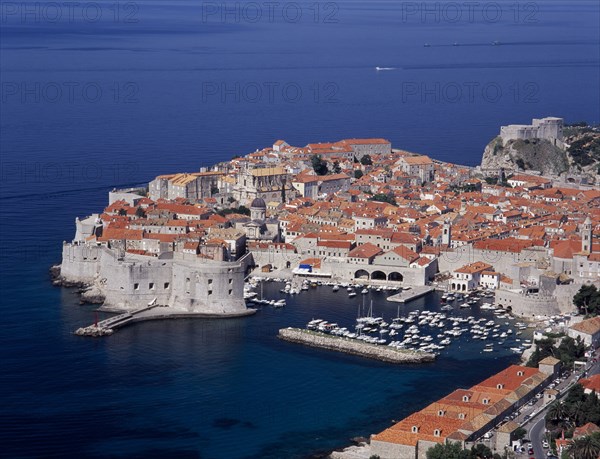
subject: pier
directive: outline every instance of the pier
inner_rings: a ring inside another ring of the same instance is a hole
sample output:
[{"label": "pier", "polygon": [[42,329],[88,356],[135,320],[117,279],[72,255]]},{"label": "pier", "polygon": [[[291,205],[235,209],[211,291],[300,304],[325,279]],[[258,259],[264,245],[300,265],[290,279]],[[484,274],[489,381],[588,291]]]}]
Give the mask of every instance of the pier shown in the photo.
[{"label": "pier", "polygon": [[112,335],[115,330],[130,324],[139,322],[152,320],[201,318],[203,319],[237,318],[252,315],[256,313],[256,309],[251,308],[247,308],[239,312],[223,313],[191,313],[185,310],[177,310],[167,305],[153,304],[149,305],[139,309],[122,313],[91,325],[77,329],[74,334],[81,336],[99,337]]},{"label": "pier", "polygon": [[431,362],[435,360],[435,355],[431,353],[421,351],[400,349],[388,346],[381,346],[341,337],[333,336],[324,333],[294,328],[290,328],[279,329],[278,337],[283,340],[315,347],[373,359],[385,362],[402,364]]},{"label": "pier", "polygon": [[153,304],[130,312],[126,312],[109,318],[88,326],[77,329],[74,333],[79,336],[84,336],[99,337],[111,335],[115,329],[122,327],[133,321],[137,315],[161,305],[158,305]]},{"label": "pier", "polygon": [[416,286],[408,290],[404,290],[398,293],[387,298],[388,301],[404,303],[411,301],[415,299],[423,296],[435,290],[433,286]]}]

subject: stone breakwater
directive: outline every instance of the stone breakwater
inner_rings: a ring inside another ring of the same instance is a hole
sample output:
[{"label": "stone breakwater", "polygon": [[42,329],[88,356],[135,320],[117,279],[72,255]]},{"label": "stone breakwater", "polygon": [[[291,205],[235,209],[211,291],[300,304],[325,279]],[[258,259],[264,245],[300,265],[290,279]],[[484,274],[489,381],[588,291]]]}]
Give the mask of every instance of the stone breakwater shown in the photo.
[{"label": "stone breakwater", "polygon": [[435,360],[435,355],[430,353],[399,349],[387,346],[379,346],[372,344],[345,338],[333,336],[327,334],[294,328],[285,328],[279,330],[279,338],[286,341],[303,344],[309,346],[351,354],[369,358],[391,363],[416,363],[431,362]]}]

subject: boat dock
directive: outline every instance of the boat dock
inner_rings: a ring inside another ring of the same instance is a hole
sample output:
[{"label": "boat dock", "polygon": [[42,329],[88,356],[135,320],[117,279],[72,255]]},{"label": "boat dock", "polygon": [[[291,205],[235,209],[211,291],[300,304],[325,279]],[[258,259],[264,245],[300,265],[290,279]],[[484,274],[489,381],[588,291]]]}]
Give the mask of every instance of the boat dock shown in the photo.
[{"label": "boat dock", "polygon": [[161,305],[152,304],[130,312],[126,312],[101,321],[86,327],[82,327],[76,330],[74,333],[79,336],[85,336],[98,337],[111,335],[115,329],[122,327],[135,320],[135,316]]},{"label": "boat dock", "polygon": [[77,329],[74,333],[79,336],[84,336],[99,337],[112,335],[115,330],[130,324],[144,321],[170,319],[182,319],[199,318],[206,319],[237,318],[255,314],[257,310],[252,308],[247,308],[239,312],[229,313],[191,313],[186,310],[177,310],[172,308],[167,305],[156,304],[152,303],[146,306],[136,310],[125,312],[88,326]]},{"label": "boat dock", "polygon": [[397,294],[388,297],[387,299],[388,301],[404,303],[411,301],[415,299],[423,296],[435,290],[433,286],[417,286],[412,288],[409,290],[403,290]]},{"label": "boat dock", "polygon": [[430,362],[435,361],[435,355],[428,352],[414,350],[400,349],[390,346],[381,346],[351,339],[330,335],[325,333],[289,327],[279,330],[278,337],[283,340],[315,347],[369,358],[385,362],[403,364],[407,364]]}]

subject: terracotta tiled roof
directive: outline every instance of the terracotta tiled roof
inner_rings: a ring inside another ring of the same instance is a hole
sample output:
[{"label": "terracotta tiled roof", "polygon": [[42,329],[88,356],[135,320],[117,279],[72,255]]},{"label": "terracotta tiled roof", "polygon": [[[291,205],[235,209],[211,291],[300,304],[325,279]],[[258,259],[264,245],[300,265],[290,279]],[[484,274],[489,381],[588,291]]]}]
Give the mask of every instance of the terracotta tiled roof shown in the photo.
[{"label": "terracotta tiled roof", "polygon": [[599,427],[595,424],[591,422],[589,422],[581,426],[576,428],[573,433],[573,438],[577,438],[582,436],[586,436],[590,435],[595,432],[599,432],[600,431],[600,427]]},{"label": "terracotta tiled roof", "polygon": [[458,269],[454,270],[454,272],[459,273],[464,273],[471,274],[489,270],[492,268],[492,265],[479,261],[474,263],[464,266]]},{"label": "terracotta tiled roof", "polygon": [[[505,412],[517,401],[514,397],[518,397],[521,392],[526,393],[534,389],[528,385],[538,383],[546,377],[536,369],[513,365],[468,390],[460,389],[453,392],[447,396],[418,412],[411,415],[380,433],[372,436],[372,440],[401,444],[409,446],[416,446],[419,440],[438,442],[442,442],[449,438],[457,440],[466,440],[474,432],[479,431],[489,425]],[[517,427],[509,426],[512,430]]]},{"label": "terracotta tiled roof", "polygon": [[357,247],[350,252],[349,251],[348,257],[353,258],[370,258],[382,253],[382,250],[378,247],[370,243],[366,243]]},{"label": "terracotta tiled roof", "polygon": [[600,330],[600,316],[584,320],[569,327],[576,331],[590,335],[598,333]]}]

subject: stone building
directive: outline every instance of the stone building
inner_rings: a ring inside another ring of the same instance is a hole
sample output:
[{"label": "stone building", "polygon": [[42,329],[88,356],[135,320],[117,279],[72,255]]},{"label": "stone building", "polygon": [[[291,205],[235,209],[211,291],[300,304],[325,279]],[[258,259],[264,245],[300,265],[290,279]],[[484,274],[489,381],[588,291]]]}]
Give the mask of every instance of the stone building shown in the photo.
[{"label": "stone building", "polygon": [[600,344],[600,317],[595,317],[583,320],[569,327],[568,334],[571,338],[575,338],[579,337],[588,346],[592,346],[595,350]]},{"label": "stone building", "polygon": [[280,228],[279,221],[274,218],[267,218],[266,213],[266,204],[263,198],[257,197],[250,203],[250,218],[243,221],[238,221],[235,225],[236,229],[245,232],[248,241],[279,241],[280,237]]},{"label": "stone building", "polygon": [[379,138],[372,138],[368,139],[345,139],[337,143],[349,147],[353,150],[355,158],[360,161],[364,155],[374,156],[377,155],[387,155],[391,154],[391,142],[385,139]]},{"label": "stone building", "polygon": [[[554,369],[546,365],[536,368],[513,365],[467,390],[459,389],[402,420],[391,427],[371,437],[371,453],[383,459],[425,459],[428,448],[447,442],[455,442],[464,447],[474,444],[476,440],[502,421],[508,415],[535,397],[553,379]],[[496,439],[495,449],[502,450],[506,446],[510,447],[511,436],[517,426],[513,425],[514,429],[506,428]]]},{"label": "stone building", "polygon": [[349,188],[351,180],[346,174],[340,173],[341,174],[322,175],[324,176],[312,175],[300,175],[292,180],[292,185],[300,194],[303,197],[314,199],[318,198],[320,196],[347,191]]},{"label": "stone building", "polygon": [[434,173],[434,163],[428,156],[420,155],[416,155],[414,156],[403,156],[397,161],[395,170],[400,170],[410,176],[418,178],[418,183],[428,183],[434,181],[435,176]]},{"label": "stone building", "polygon": [[482,278],[485,272],[492,272],[492,265],[479,261],[462,267],[453,271],[453,278],[449,281],[451,291],[468,292],[480,286],[482,282]]},{"label": "stone building", "polygon": [[214,190],[218,188],[219,179],[225,174],[221,172],[198,172],[196,173],[182,173],[165,175],[161,175],[157,177],[149,183],[149,197],[153,200],[163,199],[172,200],[178,198],[182,198],[194,201],[200,200],[212,196]]},{"label": "stone building", "polygon": [[[261,167],[251,168],[247,165],[235,175],[235,183],[232,188],[232,193],[234,198],[243,205],[247,205],[257,198],[261,198],[267,201],[284,202],[291,196],[292,189],[288,174],[285,168],[279,166]],[[283,199],[285,194],[285,200]]]},{"label": "stone building", "polygon": [[516,139],[528,140],[536,138],[551,141],[555,146],[564,147],[563,138],[563,118],[547,117],[540,119],[533,119],[532,125],[513,125],[501,126],[500,136],[504,143],[510,140],[518,140]]}]

